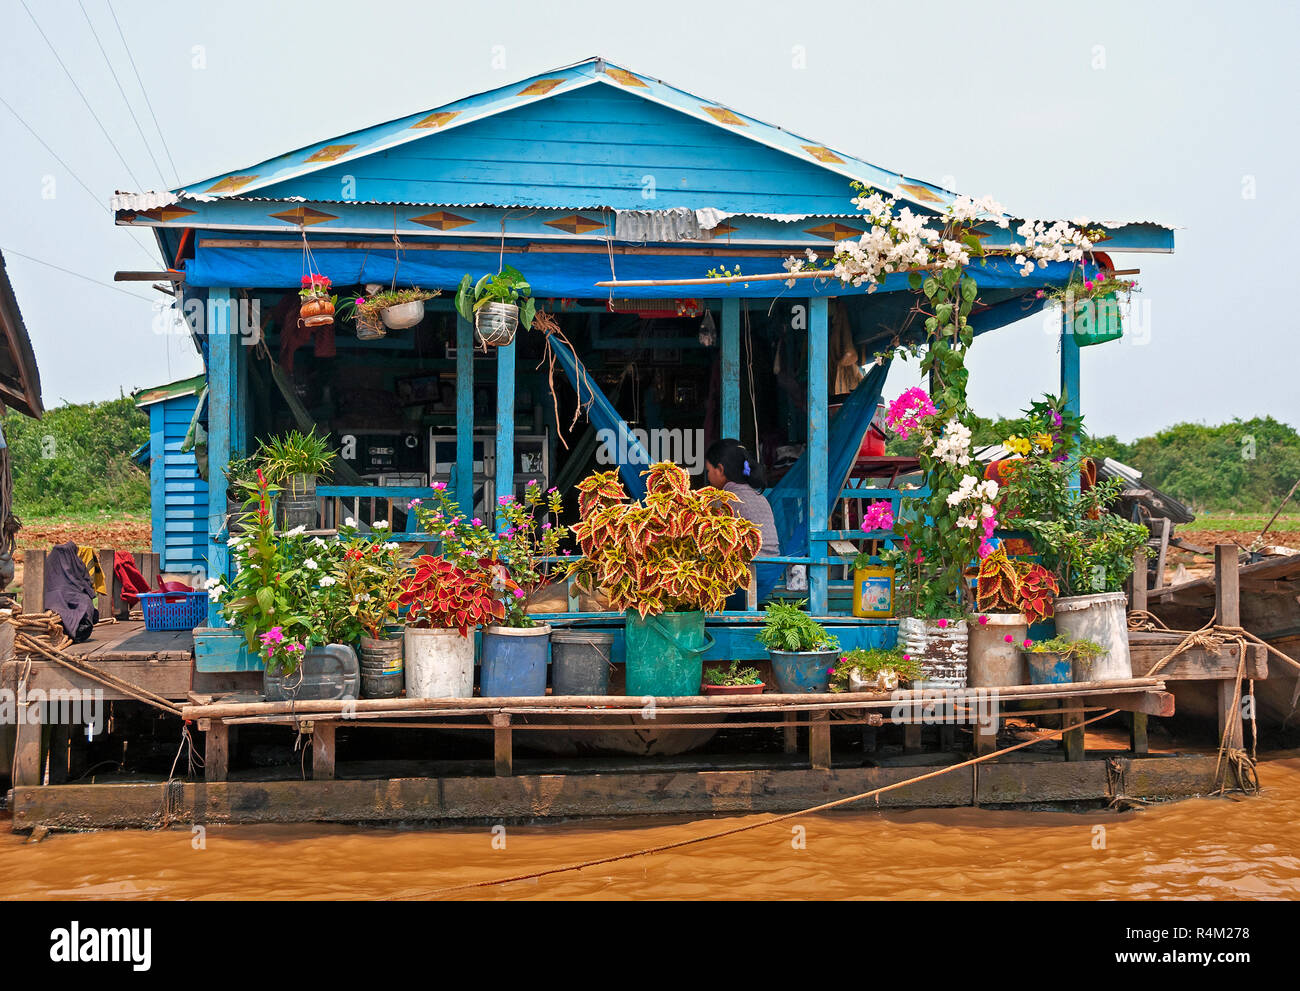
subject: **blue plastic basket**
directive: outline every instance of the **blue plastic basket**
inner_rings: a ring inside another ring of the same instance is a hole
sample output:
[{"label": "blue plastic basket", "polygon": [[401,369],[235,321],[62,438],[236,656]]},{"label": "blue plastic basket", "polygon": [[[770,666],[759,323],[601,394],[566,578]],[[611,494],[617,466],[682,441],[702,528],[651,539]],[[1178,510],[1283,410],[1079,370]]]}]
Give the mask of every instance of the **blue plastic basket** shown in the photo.
[{"label": "blue plastic basket", "polygon": [[207,618],[208,594],[202,591],[190,592],[142,593],[139,597],[143,613],[146,630],[150,632],[192,630]]}]

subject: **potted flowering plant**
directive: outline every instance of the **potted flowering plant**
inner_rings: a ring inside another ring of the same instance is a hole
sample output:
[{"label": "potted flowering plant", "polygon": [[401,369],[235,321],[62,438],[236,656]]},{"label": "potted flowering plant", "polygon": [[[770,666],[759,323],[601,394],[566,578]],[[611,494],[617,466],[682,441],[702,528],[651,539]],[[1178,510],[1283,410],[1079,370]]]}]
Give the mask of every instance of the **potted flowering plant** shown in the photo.
[{"label": "potted flowering plant", "polygon": [[400,544],[380,539],[388,524],[378,520],[371,526],[377,533],[374,538],[361,535],[353,519],[348,518],[339,529],[341,551],[333,576],[347,600],[347,611],[360,628],[359,641],[361,687],[363,696],[370,698],[392,698],[400,695],[404,684],[403,645],[404,637],[399,623],[400,607],[399,599],[406,566]]},{"label": "potted flowering plant", "polygon": [[378,322],[389,329],[397,330],[408,329],[417,325],[423,319],[425,312],[424,302],[441,294],[438,290],[429,291],[414,287],[379,292],[367,297],[359,297],[355,302],[359,339],[368,339],[385,336],[382,329],[378,327]]},{"label": "potted flowering plant", "polygon": [[305,434],[297,430],[265,440],[260,444],[256,456],[263,467],[267,479],[278,491],[277,512],[282,527],[288,529],[298,526],[310,528],[315,526],[317,519],[316,485],[319,478],[328,470],[336,455],[325,436],[315,435],[314,427]]},{"label": "potted flowering plant", "polygon": [[424,555],[415,560],[415,572],[402,580],[398,602],[408,607],[404,647],[408,698],[473,697],[474,653],[474,632],[478,626],[503,619],[505,610],[494,588],[490,572],[478,567],[462,568],[445,557]]},{"label": "potted flowering plant", "polygon": [[464,275],[455,297],[455,307],[462,317],[473,321],[480,340],[486,346],[503,346],[512,342],[518,325],[522,324],[525,330],[530,330],[535,313],[535,301],[531,296],[531,287],[519,271],[506,265],[497,275],[484,275],[475,284],[470,274]]},{"label": "potted flowering plant", "polygon": [[713,644],[704,627],[704,613],[720,611],[728,595],[749,583],[749,566],[762,545],[759,526],[736,515],[731,505],[736,496],[711,486],[692,491],[686,471],[669,461],[653,464],[647,472],[647,492],[643,503],[631,502],[615,470],[593,474],[578,484],[580,521],[571,527],[584,557],[568,565],[565,573],[589,593],[600,587],[608,596],[612,608],[626,610],[626,694],[636,696],[689,696],[698,693],[702,674],[702,654]]},{"label": "potted flowering plant", "polygon": [[328,277],[318,274],[309,274],[302,278],[300,291],[300,305],[299,322],[305,326],[315,326],[333,324],[337,297],[330,294],[331,281]]},{"label": "potted flowering plant", "polygon": [[783,693],[825,693],[828,689],[831,671],[839,654],[839,641],[802,609],[803,601],[796,603],[771,603],[766,607],[764,625],[755,636],[756,640],[768,649],[778,687]]},{"label": "potted flowering plant", "polygon": [[[853,616],[864,618],[889,618],[893,616],[896,569],[892,564],[882,564],[877,552],[878,539],[872,538],[870,549],[864,549],[855,558],[853,564],[854,588],[852,602]],[[868,533],[892,532],[895,522],[892,504],[887,501],[878,501],[869,505],[864,514],[861,530]]]},{"label": "potted flowering plant", "polygon": [[1029,624],[1050,617],[1058,587],[1051,573],[1039,564],[1010,560],[1004,544],[983,558],[977,568],[975,593],[976,605],[980,612],[970,627],[968,682],[970,686],[991,687],[1025,684],[1027,673],[1016,646],[1027,638]]},{"label": "potted flowering plant", "polygon": [[264,693],[270,701],[358,695],[359,671],[351,645],[362,630],[348,609],[348,595],[339,585],[335,573],[342,554],[338,543],[306,536],[302,526],[277,535],[269,505],[268,484],[259,469],[256,508],[245,515],[245,531],[227,542],[237,571],[227,585],[219,580],[209,588],[228,622],[244,631],[250,650],[265,658]]},{"label": "potted flowering plant", "polygon": [[1059,635],[1051,639],[1033,642],[1026,639],[1020,647],[1028,665],[1030,684],[1056,684],[1074,682],[1079,683],[1091,680],[1094,661],[1110,652],[1108,647],[1093,640],[1085,638],[1075,638]]}]

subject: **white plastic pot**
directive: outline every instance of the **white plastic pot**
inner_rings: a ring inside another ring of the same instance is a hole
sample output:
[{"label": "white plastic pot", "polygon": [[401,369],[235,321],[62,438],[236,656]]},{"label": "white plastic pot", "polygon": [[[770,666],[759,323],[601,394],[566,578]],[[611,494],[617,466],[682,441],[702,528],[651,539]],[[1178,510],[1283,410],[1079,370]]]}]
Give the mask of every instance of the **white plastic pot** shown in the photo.
[{"label": "white plastic pot", "polygon": [[929,620],[906,616],[899,621],[898,644],[906,653],[919,662],[923,673],[922,682],[914,687],[944,688],[965,688],[967,683],[968,628],[966,622],[961,620],[947,620],[942,628],[939,620]]},{"label": "white plastic pot", "polygon": [[1060,598],[1055,599],[1055,621],[1058,634],[1071,639],[1090,639],[1107,648],[1109,652],[1094,659],[1091,664],[1090,681],[1115,681],[1133,678],[1127,627],[1127,595],[1121,591]]},{"label": "white plastic pot", "polygon": [[406,692],[408,698],[471,698],[474,693],[474,635],[462,636],[457,629],[420,629],[407,626],[404,635],[404,649]]},{"label": "white plastic pot", "polygon": [[969,687],[1003,687],[1028,684],[1028,670],[1020,649],[1027,636],[1028,624],[1024,616],[1018,613],[1010,614],[987,613],[981,616],[986,622],[977,621],[969,625],[967,683]]}]

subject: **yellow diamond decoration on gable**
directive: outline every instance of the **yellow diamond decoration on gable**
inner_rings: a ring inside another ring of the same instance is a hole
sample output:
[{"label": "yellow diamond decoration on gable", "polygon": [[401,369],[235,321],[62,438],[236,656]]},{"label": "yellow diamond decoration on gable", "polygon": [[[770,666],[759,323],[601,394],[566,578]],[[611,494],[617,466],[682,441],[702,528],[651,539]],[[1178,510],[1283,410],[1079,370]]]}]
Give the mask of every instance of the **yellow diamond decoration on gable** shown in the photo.
[{"label": "yellow diamond decoration on gable", "polygon": [[707,231],[708,235],[715,238],[736,232],[738,228],[724,222]]},{"label": "yellow diamond decoration on gable", "polygon": [[186,216],[194,214],[196,211],[173,205],[139,212],[135,216],[156,221],[167,222]]},{"label": "yellow diamond decoration on gable", "polygon": [[432,113],[411,125],[411,129],[416,129],[439,128],[444,126],[454,118],[459,115],[459,111],[441,111]]},{"label": "yellow diamond decoration on gable", "polygon": [[474,224],[476,221],[444,211],[437,212],[410,218],[411,222],[418,223],[439,230],[453,229],[462,226]]},{"label": "yellow diamond decoration on gable", "polygon": [[908,193],[914,198],[927,202],[938,203],[943,203],[944,199],[925,187],[913,184],[900,184],[898,188]]},{"label": "yellow diamond decoration on gable", "polygon": [[606,67],[605,74],[616,81],[625,86],[634,87],[648,88],[646,83],[628,71],[617,67]]},{"label": "yellow diamond decoration on gable", "polygon": [[550,92],[568,80],[562,78],[554,78],[535,81],[519,92],[518,96],[539,95],[543,95]]},{"label": "yellow diamond decoration on gable", "polygon": [[598,221],[577,214],[573,214],[553,221],[545,221],[546,225],[574,234],[587,232],[604,228],[606,225]]},{"label": "yellow diamond decoration on gable", "polygon": [[811,156],[825,163],[841,164],[845,161],[824,146],[820,146],[802,145],[803,149],[808,152]]},{"label": "yellow diamond decoration on gable", "polygon": [[211,194],[235,192],[245,187],[257,179],[258,175],[248,175],[244,176],[229,176],[219,181],[204,192]]},{"label": "yellow diamond decoration on gable", "polygon": [[849,226],[835,222],[831,222],[812,228],[805,229],[805,232],[829,240],[840,240],[863,233],[862,229]]},{"label": "yellow diamond decoration on gable", "polygon": [[320,162],[331,162],[336,160],[358,145],[354,144],[340,144],[327,146],[317,151],[305,159],[305,163]]},{"label": "yellow diamond decoration on gable", "polygon": [[726,108],[714,106],[701,106],[703,110],[720,123],[736,126],[747,126],[743,120]]},{"label": "yellow diamond decoration on gable", "polygon": [[293,224],[303,226],[309,226],[331,220],[338,219],[338,217],[309,207],[298,207],[278,213],[269,214],[271,217]]}]

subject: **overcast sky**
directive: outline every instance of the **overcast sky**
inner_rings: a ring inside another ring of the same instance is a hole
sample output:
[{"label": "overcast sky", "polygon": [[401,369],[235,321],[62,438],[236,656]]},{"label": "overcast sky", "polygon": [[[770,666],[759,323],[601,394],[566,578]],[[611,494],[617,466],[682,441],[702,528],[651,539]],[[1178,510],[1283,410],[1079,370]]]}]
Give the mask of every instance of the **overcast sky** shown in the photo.
[{"label": "overcast sky", "polygon": [[[159,262],[149,233],[113,227],[107,205],[112,191],[169,188],[223,173],[349,130],[429,108],[595,54],[883,166],[975,195],[991,193],[1016,215],[1048,218],[1151,219],[1178,226],[1174,256],[1122,255],[1124,267],[1140,267],[1142,313],[1125,341],[1084,350],[1082,399],[1090,430],[1129,439],[1179,421],[1215,422],[1267,414],[1298,425],[1296,264],[1288,253],[1300,212],[1295,173],[1300,89],[1295,51],[1300,21],[1296,3],[1126,2],[862,2],[826,5],[577,2],[438,4],[406,2],[203,2],[0,0],[0,94],[40,140],[0,104],[0,242],[39,360],[46,404],[102,399],[196,373],[201,366],[186,338],[155,335],[151,307],[164,298],[145,284],[112,284],[115,269],[151,268]],[[1057,388],[1056,342],[1037,317],[982,338],[972,355],[971,401],[983,415],[1013,414],[1037,393]],[[147,106],[113,17],[114,12],[153,107]],[[900,369],[891,376],[891,396],[915,378]],[[28,8],[53,44],[57,58],[32,22]]]}]

